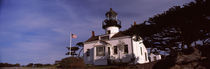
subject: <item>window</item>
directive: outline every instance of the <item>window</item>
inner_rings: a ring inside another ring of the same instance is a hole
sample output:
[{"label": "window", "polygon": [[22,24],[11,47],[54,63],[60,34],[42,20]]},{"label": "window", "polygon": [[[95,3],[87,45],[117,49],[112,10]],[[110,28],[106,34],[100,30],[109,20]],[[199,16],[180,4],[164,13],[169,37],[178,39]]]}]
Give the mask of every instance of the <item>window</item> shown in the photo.
[{"label": "window", "polygon": [[145,61],[147,61],[147,53],[145,51]]},{"label": "window", "polygon": [[144,42],[140,41],[139,44],[142,44]]},{"label": "window", "polygon": [[108,40],[109,38],[109,36],[101,36],[101,40]]},{"label": "window", "polygon": [[110,34],[112,32],[109,30],[108,29],[107,34]]},{"label": "window", "polygon": [[108,55],[110,55],[110,47],[108,47]]},{"label": "window", "polygon": [[118,53],[117,46],[114,46],[114,54],[117,54]]},{"label": "window", "polygon": [[90,49],[87,49],[86,56],[90,56]]},{"label": "window", "polygon": [[158,60],[157,59],[155,55],[153,58],[154,58],[154,61]]},{"label": "window", "polygon": [[141,55],[143,55],[142,48],[143,47],[140,47]]},{"label": "window", "polygon": [[128,53],[128,45],[124,45],[124,53]]},{"label": "window", "polygon": [[105,47],[96,47],[96,55],[99,56],[105,56],[105,52],[104,54],[105,50]]}]

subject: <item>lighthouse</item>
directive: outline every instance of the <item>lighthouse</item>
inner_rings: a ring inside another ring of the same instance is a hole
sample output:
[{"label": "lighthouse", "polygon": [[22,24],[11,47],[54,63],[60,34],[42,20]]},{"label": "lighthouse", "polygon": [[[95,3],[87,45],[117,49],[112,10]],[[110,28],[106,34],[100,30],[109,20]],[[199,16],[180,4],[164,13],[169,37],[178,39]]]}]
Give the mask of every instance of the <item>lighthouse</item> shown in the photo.
[{"label": "lighthouse", "polygon": [[[146,46],[143,43],[143,39],[136,40],[136,39],[141,36],[133,35],[129,35],[124,32],[125,31],[120,31],[121,25],[121,21],[117,19],[117,15],[119,15],[111,8],[105,14],[106,18],[105,19],[102,23],[102,27],[105,31],[105,34],[97,35],[96,36],[93,30],[92,32],[92,36],[84,42],[83,55],[84,55],[83,59],[84,59],[85,64],[98,65],[111,65],[117,62],[118,63],[127,63],[142,64],[147,63],[149,62],[148,53]],[[162,58],[159,56],[156,57],[156,54],[151,56],[153,57],[151,58],[155,57],[154,60],[158,60]],[[134,24],[135,25],[136,25],[135,21]]]},{"label": "lighthouse", "polygon": [[105,31],[105,34],[107,34],[111,37],[115,34],[119,32],[119,30],[121,27],[121,21],[117,19],[117,14],[114,10],[113,11],[111,7],[110,10],[105,14],[106,18],[102,23],[102,27]]}]

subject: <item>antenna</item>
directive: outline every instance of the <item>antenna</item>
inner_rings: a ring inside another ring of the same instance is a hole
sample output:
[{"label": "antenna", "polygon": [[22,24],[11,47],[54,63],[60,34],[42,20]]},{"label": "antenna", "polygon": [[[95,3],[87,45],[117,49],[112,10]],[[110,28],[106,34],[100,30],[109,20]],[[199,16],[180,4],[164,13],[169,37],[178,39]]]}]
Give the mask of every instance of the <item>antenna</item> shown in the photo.
[{"label": "antenna", "polygon": [[113,8],[113,2],[111,0],[111,7],[108,8]]}]

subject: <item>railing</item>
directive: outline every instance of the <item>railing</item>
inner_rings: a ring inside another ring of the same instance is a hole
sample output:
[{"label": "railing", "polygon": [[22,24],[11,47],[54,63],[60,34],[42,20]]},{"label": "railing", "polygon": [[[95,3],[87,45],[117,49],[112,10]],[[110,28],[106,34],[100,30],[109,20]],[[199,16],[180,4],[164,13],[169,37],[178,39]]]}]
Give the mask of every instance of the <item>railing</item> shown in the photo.
[{"label": "railing", "polygon": [[103,21],[102,24],[103,28],[105,29],[107,27],[112,26],[116,26],[120,28],[121,28],[121,21],[119,20],[107,20],[107,19]]}]

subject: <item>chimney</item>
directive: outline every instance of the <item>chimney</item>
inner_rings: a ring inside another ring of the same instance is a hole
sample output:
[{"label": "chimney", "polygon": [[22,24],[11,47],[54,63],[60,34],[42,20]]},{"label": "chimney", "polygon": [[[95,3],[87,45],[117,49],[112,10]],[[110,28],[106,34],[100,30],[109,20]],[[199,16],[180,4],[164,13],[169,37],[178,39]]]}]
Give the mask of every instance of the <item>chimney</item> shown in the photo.
[{"label": "chimney", "polygon": [[93,30],[92,32],[92,36],[95,36],[95,32]]},{"label": "chimney", "polygon": [[133,26],[136,26],[136,22],[135,20]]}]

